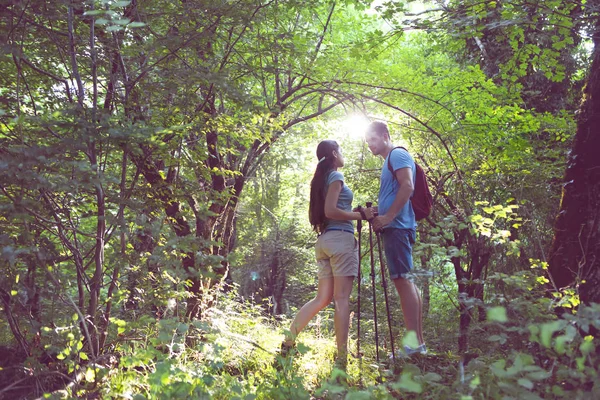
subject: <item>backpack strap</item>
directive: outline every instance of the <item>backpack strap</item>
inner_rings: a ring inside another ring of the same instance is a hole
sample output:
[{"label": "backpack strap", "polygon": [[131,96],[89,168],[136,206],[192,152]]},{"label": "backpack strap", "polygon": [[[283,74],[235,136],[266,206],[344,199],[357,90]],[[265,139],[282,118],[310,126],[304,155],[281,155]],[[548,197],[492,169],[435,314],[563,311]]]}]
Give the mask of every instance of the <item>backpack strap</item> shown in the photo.
[{"label": "backpack strap", "polygon": [[408,152],[408,151],[405,147],[401,146],[396,146],[398,147],[395,147],[391,150],[390,151],[387,162],[388,168],[392,175],[394,179],[395,181],[396,179],[396,177],[393,170],[391,163],[391,153],[396,149],[402,149]]}]

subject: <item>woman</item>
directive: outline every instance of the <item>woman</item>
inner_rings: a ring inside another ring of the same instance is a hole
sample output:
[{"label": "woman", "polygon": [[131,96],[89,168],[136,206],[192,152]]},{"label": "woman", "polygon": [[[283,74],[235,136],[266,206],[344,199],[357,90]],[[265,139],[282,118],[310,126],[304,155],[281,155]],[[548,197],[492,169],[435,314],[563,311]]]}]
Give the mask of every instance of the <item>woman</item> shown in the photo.
[{"label": "woman", "polygon": [[352,288],[354,277],[358,275],[358,254],[352,220],[361,220],[361,213],[352,211],[353,192],[344,184],[343,175],[337,170],[345,165],[339,144],[332,140],[323,140],[317,147],[316,155],[319,161],[311,183],[309,214],[309,221],[319,236],[315,248],[318,271],[318,287],[316,296],[301,308],[291,324],[289,332],[281,346],[281,353],[284,357],[294,345],[296,337],[316,314],[334,300],[335,306],[334,324],[338,354],[336,364],[344,369],[347,362],[347,347],[350,311],[349,306],[349,298]]}]

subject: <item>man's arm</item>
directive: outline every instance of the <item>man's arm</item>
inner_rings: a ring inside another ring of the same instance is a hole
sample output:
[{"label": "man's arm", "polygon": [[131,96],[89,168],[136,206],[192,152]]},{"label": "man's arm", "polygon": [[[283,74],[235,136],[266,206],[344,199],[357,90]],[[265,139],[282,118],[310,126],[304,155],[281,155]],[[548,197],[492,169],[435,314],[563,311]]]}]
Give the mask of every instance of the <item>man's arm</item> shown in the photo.
[{"label": "man's arm", "polygon": [[381,229],[393,221],[393,220],[402,209],[410,198],[414,189],[412,177],[412,170],[409,166],[405,168],[401,168],[395,171],[395,176],[400,186],[395,198],[388,211],[384,214],[377,217],[373,220],[373,228],[377,231]]}]

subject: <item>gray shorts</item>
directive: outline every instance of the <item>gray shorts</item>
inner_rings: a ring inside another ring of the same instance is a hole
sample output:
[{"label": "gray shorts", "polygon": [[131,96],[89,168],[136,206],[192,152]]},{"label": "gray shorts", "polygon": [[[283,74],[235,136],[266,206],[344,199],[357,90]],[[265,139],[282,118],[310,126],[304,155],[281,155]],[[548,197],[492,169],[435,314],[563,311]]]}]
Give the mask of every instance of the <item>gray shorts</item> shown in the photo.
[{"label": "gray shorts", "polygon": [[357,242],[353,233],[335,230],[330,230],[320,235],[315,246],[315,252],[318,268],[318,279],[325,279],[340,276],[350,276],[354,277],[358,275],[358,251]]}]

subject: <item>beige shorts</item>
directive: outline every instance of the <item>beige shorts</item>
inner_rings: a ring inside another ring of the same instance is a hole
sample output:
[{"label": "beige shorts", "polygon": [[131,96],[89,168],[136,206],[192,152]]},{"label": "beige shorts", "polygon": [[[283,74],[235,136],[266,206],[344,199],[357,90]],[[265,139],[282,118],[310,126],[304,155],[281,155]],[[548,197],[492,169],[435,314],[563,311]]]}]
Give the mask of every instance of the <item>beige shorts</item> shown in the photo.
[{"label": "beige shorts", "polygon": [[358,275],[358,249],[357,242],[353,234],[349,232],[333,230],[335,231],[327,231],[318,238],[315,248],[316,260],[319,268],[318,275],[318,279],[325,279],[338,276],[352,276],[354,277]]}]

